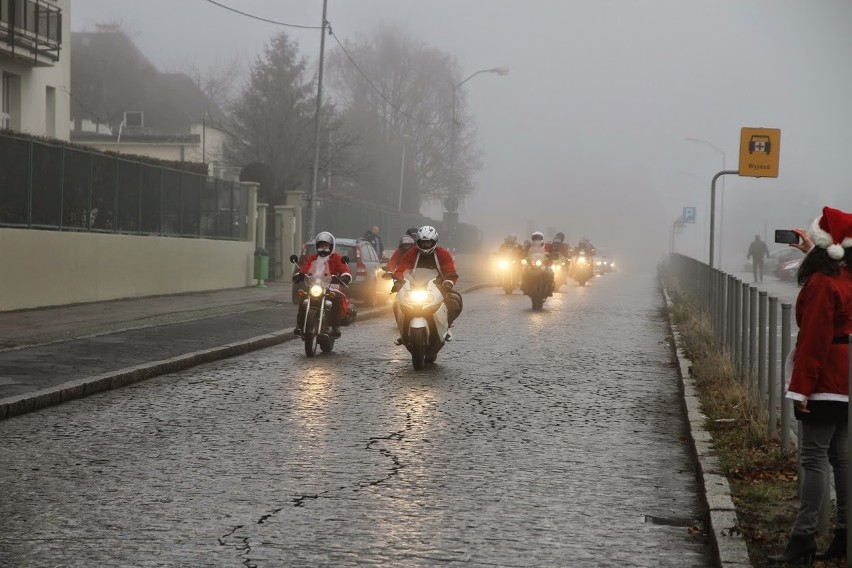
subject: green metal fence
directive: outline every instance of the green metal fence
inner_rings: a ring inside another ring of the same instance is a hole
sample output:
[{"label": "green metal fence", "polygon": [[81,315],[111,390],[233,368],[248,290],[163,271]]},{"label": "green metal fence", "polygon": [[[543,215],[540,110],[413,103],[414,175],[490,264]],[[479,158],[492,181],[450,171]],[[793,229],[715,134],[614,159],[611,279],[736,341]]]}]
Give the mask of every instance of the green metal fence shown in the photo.
[{"label": "green metal fence", "polygon": [[26,228],[242,240],[247,240],[248,190],[242,184],[63,145],[0,134],[0,226]]}]

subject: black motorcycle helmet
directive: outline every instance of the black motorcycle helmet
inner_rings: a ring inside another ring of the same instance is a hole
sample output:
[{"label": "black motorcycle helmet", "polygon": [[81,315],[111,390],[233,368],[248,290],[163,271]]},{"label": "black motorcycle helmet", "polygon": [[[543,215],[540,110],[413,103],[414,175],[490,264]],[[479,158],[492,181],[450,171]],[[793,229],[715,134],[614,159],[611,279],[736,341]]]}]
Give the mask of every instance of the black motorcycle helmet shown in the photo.
[{"label": "black motorcycle helmet", "polygon": [[416,240],[417,236],[417,233],[419,229],[418,227],[409,227],[405,232],[405,234]]}]

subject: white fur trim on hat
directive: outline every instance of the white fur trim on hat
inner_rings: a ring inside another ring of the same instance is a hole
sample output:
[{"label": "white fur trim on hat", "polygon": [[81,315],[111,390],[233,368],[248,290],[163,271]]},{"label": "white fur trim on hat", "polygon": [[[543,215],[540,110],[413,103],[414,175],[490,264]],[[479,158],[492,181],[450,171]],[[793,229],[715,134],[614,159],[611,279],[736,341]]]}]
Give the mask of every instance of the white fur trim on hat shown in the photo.
[{"label": "white fur trim on hat", "polygon": [[821,248],[825,249],[834,243],[831,235],[827,232],[820,228],[819,223],[822,218],[822,216],[815,218],[810,228],[809,234],[815,245]]},{"label": "white fur trim on hat", "polygon": [[845,253],[845,249],[841,245],[837,244],[832,244],[827,247],[827,253],[829,257],[835,260],[839,260],[843,258]]}]

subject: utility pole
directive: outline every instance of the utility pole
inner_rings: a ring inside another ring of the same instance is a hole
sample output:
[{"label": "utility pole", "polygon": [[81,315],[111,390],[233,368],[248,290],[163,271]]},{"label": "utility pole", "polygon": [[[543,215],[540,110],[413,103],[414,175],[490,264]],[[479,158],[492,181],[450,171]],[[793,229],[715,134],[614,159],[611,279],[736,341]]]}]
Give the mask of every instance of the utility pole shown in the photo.
[{"label": "utility pole", "polygon": [[314,162],[312,176],[312,184],[310,210],[311,210],[308,239],[313,238],[316,234],[316,216],[318,175],[320,155],[321,108],[322,100],[322,86],[324,62],[324,49],[327,21],[327,0],[323,0],[323,4],[319,64],[315,121],[315,149]]}]

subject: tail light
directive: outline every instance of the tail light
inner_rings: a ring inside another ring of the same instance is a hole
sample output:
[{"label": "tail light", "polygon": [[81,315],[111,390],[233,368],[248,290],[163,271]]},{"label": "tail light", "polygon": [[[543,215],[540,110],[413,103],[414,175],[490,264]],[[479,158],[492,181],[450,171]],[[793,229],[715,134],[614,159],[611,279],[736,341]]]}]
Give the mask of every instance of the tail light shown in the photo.
[{"label": "tail light", "polygon": [[360,245],[355,247],[356,272],[356,276],[366,276],[367,272],[366,266],[363,262]]}]

